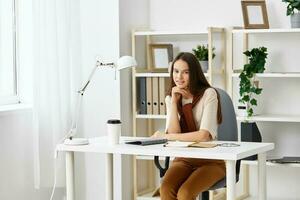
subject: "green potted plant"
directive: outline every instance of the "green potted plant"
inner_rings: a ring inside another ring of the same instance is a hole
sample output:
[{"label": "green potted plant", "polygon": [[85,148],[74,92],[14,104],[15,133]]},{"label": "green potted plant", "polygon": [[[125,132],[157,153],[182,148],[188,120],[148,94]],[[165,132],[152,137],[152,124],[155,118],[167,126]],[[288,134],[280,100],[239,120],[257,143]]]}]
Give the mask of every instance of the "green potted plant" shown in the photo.
[{"label": "green potted plant", "polygon": [[[208,45],[204,46],[206,45],[198,45],[197,47],[192,49],[193,52],[196,57],[199,61],[203,72],[207,72],[208,68]],[[213,51],[212,56],[213,59],[215,57],[215,53]],[[212,51],[216,50],[215,49],[213,46]]]},{"label": "green potted plant", "polygon": [[240,80],[239,89],[240,97],[239,102],[245,105],[246,109],[247,117],[251,117],[253,114],[253,107],[258,105],[257,104],[257,100],[256,100],[254,95],[260,95],[262,91],[262,88],[259,88],[258,83],[256,79],[256,73],[263,73],[265,70],[265,66],[267,55],[267,48],[265,47],[261,47],[257,48],[253,48],[252,50],[245,51],[244,54],[248,57],[249,61],[249,63],[245,64],[243,69],[239,76]]},{"label": "green potted plant", "polygon": [[[294,28],[300,28],[300,0],[283,0],[281,1],[288,4],[287,6],[287,10],[286,14],[287,16],[291,16],[291,27]],[[295,11],[296,9],[296,13]]]},{"label": "green potted plant", "polygon": [[[263,73],[265,70],[265,65],[267,57],[267,47],[261,47],[257,48],[254,48],[243,53],[248,57],[249,63],[245,64],[242,71],[239,76],[240,79],[239,90],[240,97],[239,102],[243,104],[246,112],[247,119],[253,115],[253,107],[257,105],[257,101],[255,98],[256,95],[260,95],[262,92],[262,88],[259,88],[258,83],[256,79],[256,73]],[[247,120],[241,123],[241,141],[261,142],[262,140],[261,135],[257,126],[255,122],[250,122]],[[256,159],[256,155],[248,158],[246,158],[252,160]]]}]

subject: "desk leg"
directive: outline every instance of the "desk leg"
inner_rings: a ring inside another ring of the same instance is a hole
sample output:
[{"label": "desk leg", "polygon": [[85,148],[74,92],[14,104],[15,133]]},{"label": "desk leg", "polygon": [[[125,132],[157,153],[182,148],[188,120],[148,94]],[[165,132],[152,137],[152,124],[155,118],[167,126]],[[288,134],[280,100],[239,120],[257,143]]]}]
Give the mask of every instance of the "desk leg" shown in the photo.
[{"label": "desk leg", "polygon": [[266,153],[262,153],[258,154],[258,199],[260,200],[264,200],[268,199],[266,197]]},{"label": "desk leg", "polygon": [[106,154],[106,200],[113,200],[113,154]]},{"label": "desk leg", "polygon": [[236,161],[230,160],[226,160],[226,181],[227,191],[227,195],[226,199],[229,200],[235,200],[236,192],[236,187],[235,189],[236,181]]},{"label": "desk leg", "polygon": [[66,200],[75,200],[74,177],[74,152],[69,151],[67,152],[66,153]]}]

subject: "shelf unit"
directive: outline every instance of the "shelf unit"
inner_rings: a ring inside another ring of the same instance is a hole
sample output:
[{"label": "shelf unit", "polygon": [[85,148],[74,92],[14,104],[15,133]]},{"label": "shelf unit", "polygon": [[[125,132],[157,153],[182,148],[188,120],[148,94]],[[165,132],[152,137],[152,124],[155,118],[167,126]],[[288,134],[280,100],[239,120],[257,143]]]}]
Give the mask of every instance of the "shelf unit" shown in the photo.
[{"label": "shelf unit", "polygon": [[237,116],[237,120],[240,121],[247,121],[264,122],[295,122],[299,123],[300,121],[300,116],[283,115],[275,114],[262,114],[260,115],[256,115],[249,118],[247,117]]},{"label": "shelf unit", "polygon": [[[300,29],[239,29],[235,30],[231,28],[228,28],[227,33],[227,57],[226,80],[227,90],[229,94],[233,98],[233,80],[239,78],[239,73],[236,73],[240,70],[234,70],[233,61],[233,34],[242,34],[243,52],[249,49],[249,35],[256,34],[256,38],[266,34],[300,34]],[[262,113],[264,114],[255,115],[249,118],[240,116],[237,117],[238,122],[249,121],[258,122],[287,123],[285,122],[294,123],[300,123],[300,115],[275,114],[269,113]],[[288,72],[271,72],[256,74],[256,79],[277,79],[300,78],[300,72]],[[245,167],[244,174],[244,179],[246,179],[246,182],[244,182],[244,194],[246,197],[249,196],[249,183],[248,185],[249,170],[248,165],[257,165],[257,161],[242,161]],[[300,167],[300,164],[279,164],[267,162],[267,166]],[[243,63],[247,63],[247,58],[248,57],[244,56]],[[267,51],[271,54],[272,52]]]},{"label": "shelf unit", "polygon": [[[166,115],[138,114],[137,111],[137,79],[144,77],[160,77],[169,78],[171,74],[167,73],[146,72],[148,71],[146,69],[150,62],[150,54],[148,46],[154,41],[156,37],[162,37],[166,39],[180,37],[180,41],[184,37],[199,38],[197,37],[206,38],[205,40],[208,45],[209,53],[208,70],[205,76],[211,84],[213,81],[214,75],[218,75],[222,77],[225,85],[226,53],[225,55],[226,45],[226,29],[224,28],[209,27],[204,31],[142,31],[132,30],[132,55],[136,58],[141,55],[145,57],[140,59],[144,61],[142,65],[137,58],[138,66],[132,70],[132,98],[133,120],[133,136],[140,136],[137,129],[138,123],[142,122],[148,124],[145,128],[149,137],[154,131],[154,123],[166,119]],[[133,168],[134,200],[143,200],[158,199],[156,198],[152,198],[150,194],[156,188],[155,181],[149,177],[149,176],[154,177],[157,172],[154,168],[148,172],[149,186],[146,190],[138,191],[138,161],[152,162],[153,158],[142,156],[135,156],[133,159]],[[212,51],[214,38],[214,34],[220,34],[220,53],[216,53],[220,60],[221,66],[215,67],[212,61]],[[142,55],[138,48],[140,45],[144,47],[145,53]],[[189,51],[190,51],[202,42],[198,41]],[[185,50],[181,50],[179,46],[175,49],[181,51],[187,51]],[[146,43],[140,44],[141,41]],[[143,40],[141,40],[142,36]]]},{"label": "shelf unit", "polygon": [[[266,164],[267,166],[282,167],[294,167],[299,168],[300,166],[300,164],[292,163],[286,164],[288,163],[283,164],[268,162],[267,160]],[[243,159],[242,164],[253,165],[257,166],[258,162],[256,161],[244,160]]]},{"label": "shelf unit", "polygon": [[[287,34],[291,34],[295,33],[300,34],[300,28],[288,29],[236,29],[228,28],[227,33],[227,46],[226,53],[227,51],[226,68],[226,87],[229,94],[232,95],[232,79],[234,78],[238,78],[239,74],[240,73],[235,73],[233,69],[233,56],[232,52],[233,48],[233,34],[237,34],[238,33],[243,34],[243,52],[247,50],[249,46],[249,34],[282,34],[286,33]],[[300,72],[270,72],[266,73],[261,73],[256,74],[257,79],[258,78],[300,78]],[[247,59],[244,55],[244,63],[247,63]]]},{"label": "shelf unit", "polygon": [[[256,76],[258,78],[300,78],[300,73],[280,73],[276,72],[278,73],[257,73]],[[233,78],[237,78],[239,77],[239,73],[233,73],[232,76]]]}]

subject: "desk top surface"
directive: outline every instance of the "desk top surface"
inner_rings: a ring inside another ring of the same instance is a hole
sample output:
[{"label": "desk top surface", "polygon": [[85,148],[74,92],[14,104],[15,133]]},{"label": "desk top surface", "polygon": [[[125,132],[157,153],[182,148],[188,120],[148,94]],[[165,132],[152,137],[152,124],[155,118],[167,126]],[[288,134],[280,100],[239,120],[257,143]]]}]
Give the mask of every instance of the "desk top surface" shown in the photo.
[{"label": "desk top surface", "polygon": [[[253,155],[260,153],[266,152],[274,149],[274,143],[265,143],[243,142],[233,142],[241,145],[240,146],[232,147],[227,147],[219,146],[212,148],[202,148],[180,147],[165,147],[161,144],[142,146],[138,145],[124,144],[124,141],[128,140],[132,140],[145,139],[141,137],[121,137],[120,144],[114,145],[109,145],[108,142],[107,137],[102,137],[93,138],[89,139],[90,144],[86,145],[79,145],[75,146],[62,144],[58,144],[56,148],[59,151],[87,152],[102,153],[110,153],[119,154],[136,155],[161,156],[182,157],[199,158],[208,159],[231,160],[237,160]],[[215,143],[224,143],[229,141],[212,141]]]}]

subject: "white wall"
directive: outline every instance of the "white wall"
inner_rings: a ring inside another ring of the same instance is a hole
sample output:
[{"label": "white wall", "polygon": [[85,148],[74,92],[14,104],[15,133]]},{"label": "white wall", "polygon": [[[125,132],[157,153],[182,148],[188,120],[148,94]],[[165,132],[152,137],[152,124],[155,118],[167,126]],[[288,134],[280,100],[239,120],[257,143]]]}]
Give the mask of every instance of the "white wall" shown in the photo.
[{"label": "white wall", "polygon": [[[166,1],[152,0],[150,3],[150,27],[159,30],[178,30],[182,29],[187,30],[193,30],[196,28],[205,28],[209,26],[242,26],[243,22],[241,9],[240,0],[229,0],[225,1],[213,0],[186,0]],[[267,0],[267,7],[270,25],[271,28],[279,28],[289,27],[289,18],[285,16],[285,4],[277,0]]]},{"label": "white wall", "polygon": [[[82,83],[84,83],[95,64],[97,54],[101,57],[103,62],[116,61],[119,56],[119,5],[117,0],[105,1],[107,0],[81,0],[80,5],[81,41],[81,45]],[[110,69],[98,69],[95,74],[84,96],[82,118],[83,124],[81,129],[84,137],[91,137],[104,136],[106,133],[106,121],[111,118],[120,118],[119,73],[115,79],[115,70]],[[87,200],[102,199],[105,197],[105,175],[104,156],[97,154],[88,154],[86,155],[80,155],[76,156],[76,162],[78,162],[77,169],[80,172],[76,178],[76,191],[77,199],[83,199]]]},{"label": "white wall", "polygon": [[[142,1],[138,0],[119,0],[120,14],[120,19],[119,23],[120,27],[120,56],[127,55],[132,55],[131,48],[131,33],[132,29],[143,28],[148,27],[149,21],[149,1],[147,0]],[[122,130],[122,135],[127,136],[132,135],[132,107],[131,74],[131,70],[127,69],[122,71],[120,80],[121,86],[121,108]],[[123,190],[122,199],[133,199],[133,182],[132,175],[133,177],[132,164],[132,156],[123,156],[122,162],[123,166],[122,172],[123,186]]]}]

